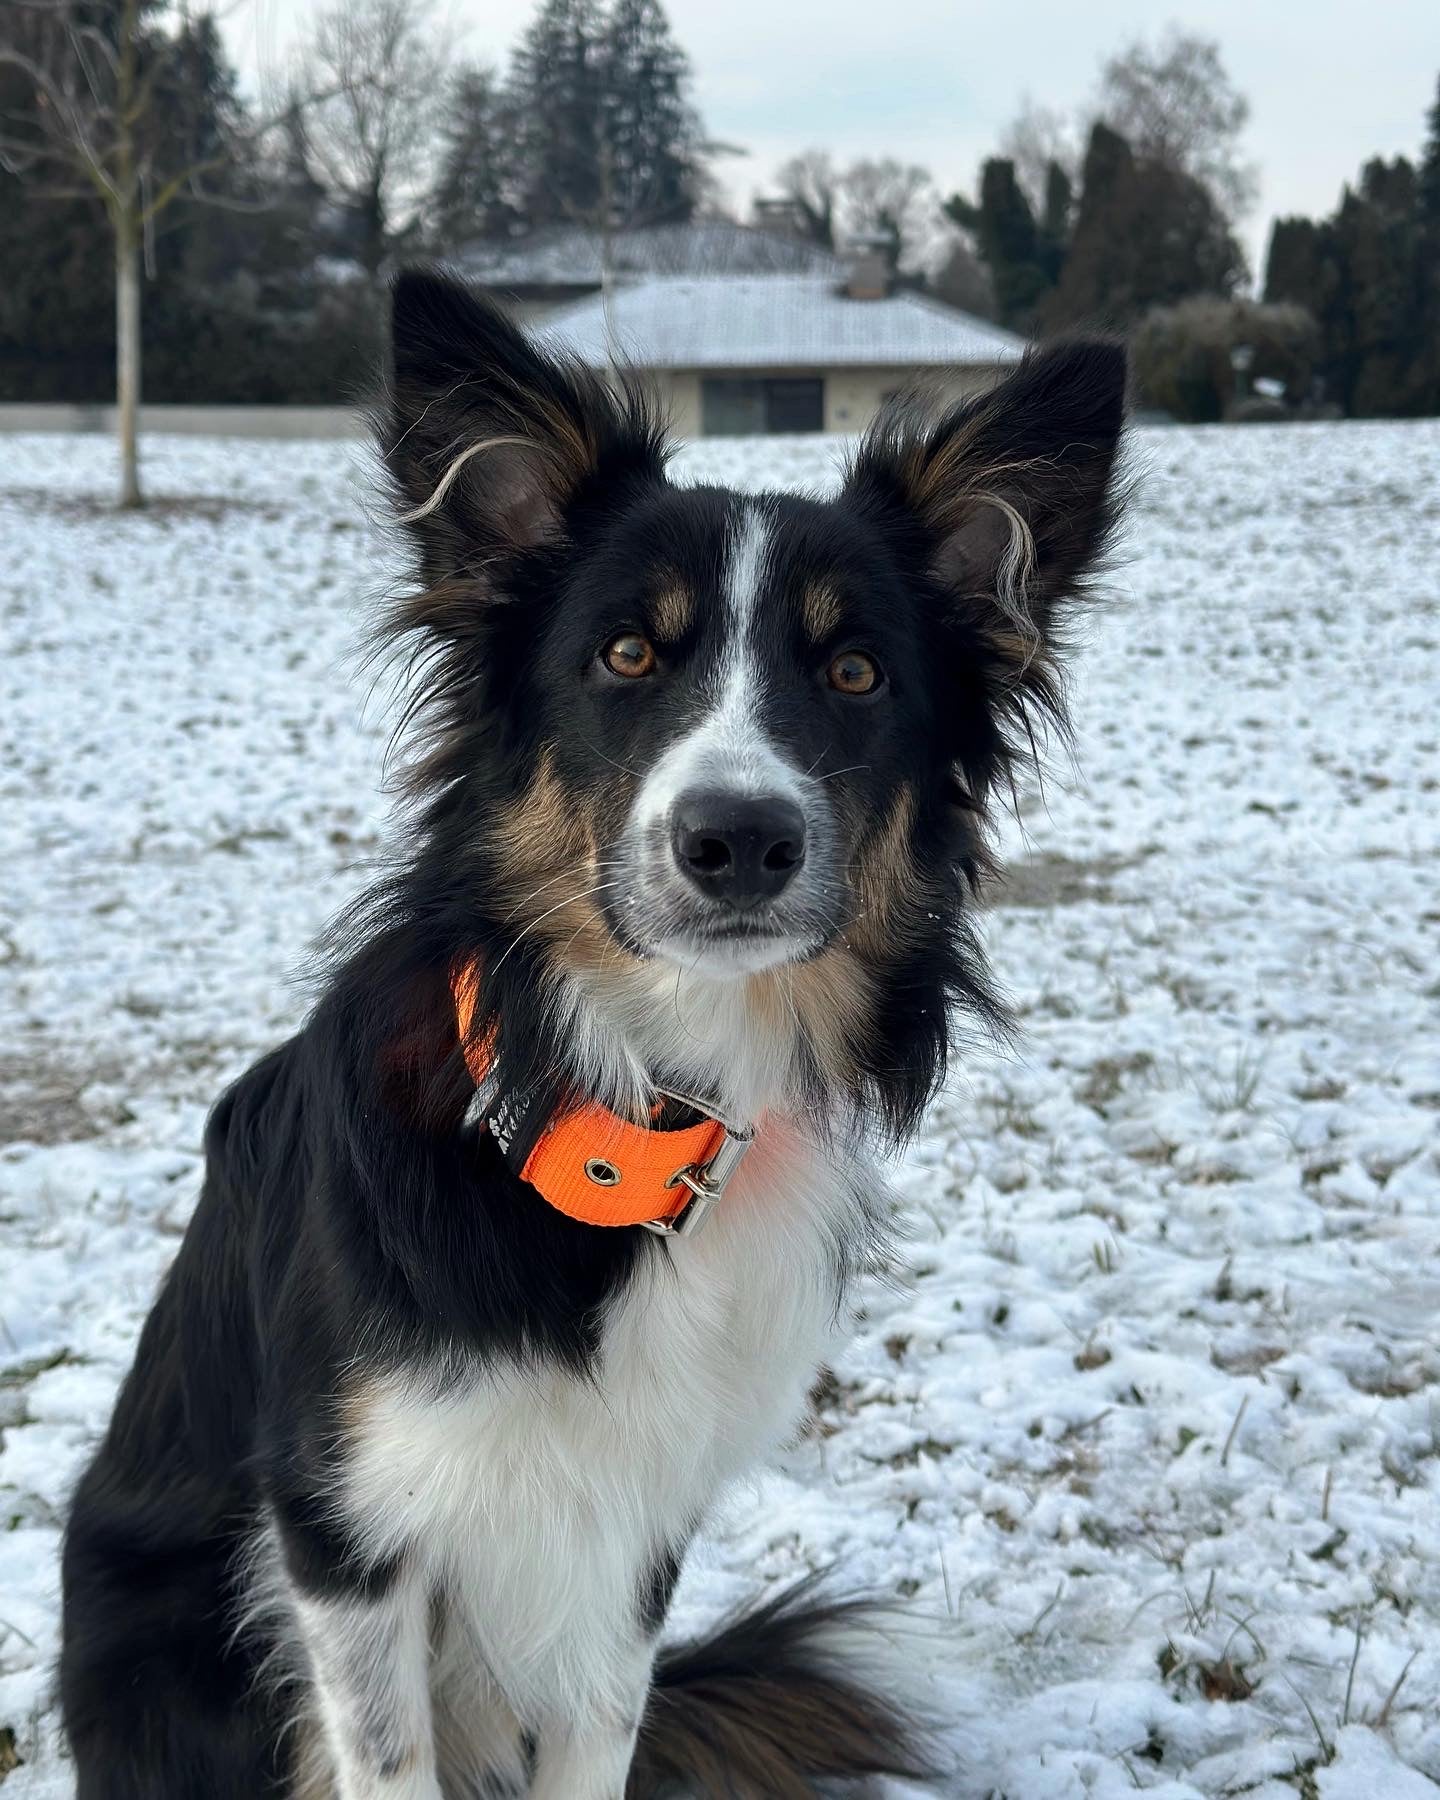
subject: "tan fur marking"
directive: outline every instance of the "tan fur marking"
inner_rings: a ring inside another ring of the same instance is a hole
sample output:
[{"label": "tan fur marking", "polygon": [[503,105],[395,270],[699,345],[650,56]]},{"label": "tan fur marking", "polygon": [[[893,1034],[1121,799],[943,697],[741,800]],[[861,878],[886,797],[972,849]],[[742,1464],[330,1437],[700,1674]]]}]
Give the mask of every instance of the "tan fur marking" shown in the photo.
[{"label": "tan fur marking", "polygon": [[752,978],[752,986],[763,991],[756,996],[769,1006],[793,1012],[826,1077],[845,1087],[855,1087],[861,1072],[858,1066],[873,1017],[874,979],[856,955],[845,945],[837,942],[811,961]]},{"label": "tan fur marking", "polygon": [[839,628],[844,614],[839,596],[827,582],[808,583],[802,597],[802,615],[807,632],[814,641],[821,642],[833,635]]},{"label": "tan fur marking", "polygon": [[530,941],[551,945],[560,964],[575,971],[595,971],[627,955],[615,941],[601,910],[599,887],[610,876],[599,867],[596,821],[589,807],[568,790],[556,774],[552,750],[543,751],[534,781],[525,796],[506,811],[496,828],[496,840],[504,855],[505,873],[501,889],[502,898],[513,911],[507,924]]},{"label": "tan fur marking", "polygon": [[907,786],[900,790],[881,828],[865,842],[855,860],[855,883],[860,904],[859,915],[848,935],[852,945],[866,960],[881,960],[894,942],[906,910],[917,904],[918,880],[910,849],[916,806],[914,791]]},{"label": "tan fur marking", "polygon": [[[592,822],[556,774],[553,750],[547,747],[541,754],[535,777],[526,793],[504,811],[496,827],[495,838],[504,855],[506,899],[529,912],[532,904],[524,898],[543,875],[573,869],[577,879],[583,876],[586,861],[594,861],[594,832]],[[534,912],[543,911],[543,895],[536,894]],[[564,888],[558,888],[551,903],[560,898]]]},{"label": "tan fur marking", "polygon": [[650,602],[650,618],[656,637],[663,643],[674,643],[682,640],[693,624],[696,603],[693,591],[677,577],[667,575],[659,585]]}]

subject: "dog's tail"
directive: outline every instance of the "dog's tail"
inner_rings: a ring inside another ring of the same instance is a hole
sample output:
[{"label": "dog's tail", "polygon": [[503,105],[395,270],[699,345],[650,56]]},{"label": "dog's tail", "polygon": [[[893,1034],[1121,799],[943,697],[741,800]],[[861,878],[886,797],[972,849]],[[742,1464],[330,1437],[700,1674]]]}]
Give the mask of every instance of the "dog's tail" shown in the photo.
[{"label": "dog's tail", "polygon": [[865,1600],[823,1598],[809,1577],[758,1607],[726,1618],[703,1638],[662,1649],[639,1737],[626,1800],[656,1800],[679,1794],[698,1800],[811,1800],[841,1784],[882,1776],[923,1780],[937,1776],[930,1728],[887,1694],[872,1653],[884,1644],[884,1607]]}]

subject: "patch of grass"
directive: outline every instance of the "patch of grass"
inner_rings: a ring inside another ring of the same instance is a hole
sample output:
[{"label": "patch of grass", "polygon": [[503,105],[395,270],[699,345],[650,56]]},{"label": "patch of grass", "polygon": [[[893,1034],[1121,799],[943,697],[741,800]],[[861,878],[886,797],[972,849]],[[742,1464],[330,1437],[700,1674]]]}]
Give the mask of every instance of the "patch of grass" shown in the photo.
[{"label": "patch of grass", "polygon": [[1126,1079],[1147,1074],[1154,1066],[1154,1058],[1150,1053],[1141,1051],[1122,1056],[1101,1058],[1091,1065],[1085,1080],[1076,1091],[1076,1098],[1104,1117],[1106,1107],[1114,1101],[1128,1084]]},{"label": "patch of grass", "polygon": [[18,1751],[16,1734],[12,1727],[4,1726],[0,1728],[0,1782],[24,1763]]}]

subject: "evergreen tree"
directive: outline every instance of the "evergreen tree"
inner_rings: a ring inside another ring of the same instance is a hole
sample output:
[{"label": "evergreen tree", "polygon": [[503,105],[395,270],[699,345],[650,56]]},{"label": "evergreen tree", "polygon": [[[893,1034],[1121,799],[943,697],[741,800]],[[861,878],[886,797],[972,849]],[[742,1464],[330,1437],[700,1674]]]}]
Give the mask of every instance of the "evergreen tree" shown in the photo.
[{"label": "evergreen tree", "polygon": [[430,209],[430,238],[439,249],[456,249],[473,239],[503,234],[515,222],[515,118],[508,93],[492,69],[471,66],[460,71],[453,82],[440,129],[442,145],[439,171]]},{"label": "evergreen tree", "polygon": [[1440,220],[1433,209],[1440,203],[1440,97],[1428,115],[1429,132],[1419,169],[1403,158],[1369,161],[1354,188],[1346,186],[1337,212],[1326,221],[1278,220],[1272,236],[1266,270],[1265,300],[1303,304],[1317,320],[1320,336],[1319,368],[1329,394],[1349,413],[1364,415],[1440,414]]},{"label": "evergreen tree", "polygon": [[1362,415],[1394,413],[1410,414],[1424,410],[1423,321],[1418,184],[1414,167],[1403,157],[1389,163],[1375,158],[1364,167],[1357,191],[1346,190],[1333,225],[1334,254],[1341,272],[1340,295],[1344,307],[1332,336],[1332,349],[1338,351],[1338,373],[1346,410]]},{"label": "evergreen tree", "polygon": [[544,0],[514,53],[511,83],[522,171],[522,207],[529,223],[601,223],[608,180],[602,158],[604,95],[601,17],[594,0]]},{"label": "evergreen tree", "polygon": [[1073,201],[1073,185],[1065,169],[1057,162],[1052,160],[1046,165],[1045,200],[1042,224],[1043,236],[1056,259],[1056,275],[1069,234]]},{"label": "evergreen tree", "polygon": [[1323,229],[1312,220],[1302,217],[1283,217],[1274,222],[1268,247],[1264,285],[1265,303],[1306,305],[1314,312],[1323,284],[1323,272],[1327,260],[1323,240]]},{"label": "evergreen tree", "polygon": [[660,0],[615,0],[602,38],[602,152],[606,165],[610,222],[619,225],[688,220],[696,205],[698,126],[686,98],[689,75],[688,61],[674,39]]},{"label": "evergreen tree", "polygon": [[1440,247],[1440,77],[1437,77],[1436,96],[1426,116],[1427,135],[1420,168],[1419,185],[1419,200],[1422,225],[1432,236],[1432,243]]},{"label": "evergreen tree", "polygon": [[1034,328],[1038,304],[1053,284],[1047,244],[1009,158],[991,158],[983,165],[979,203],[973,204],[957,193],[944,205],[947,216],[973,234],[978,252],[990,272],[998,318],[1007,326],[1024,332]]},{"label": "evergreen tree", "polygon": [[1419,259],[1422,409],[1429,414],[1440,414],[1440,78],[1437,78],[1435,99],[1427,115],[1427,133],[1419,174],[1419,213],[1417,249]]},{"label": "evergreen tree", "polygon": [[1093,127],[1086,153],[1078,213],[1060,281],[1044,310],[1050,326],[1100,322],[1123,328],[1135,324],[1151,307],[1172,304],[1196,294],[1230,295],[1244,274],[1244,259],[1216,199],[1204,182],[1167,162],[1135,156],[1124,138],[1101,122]]}]

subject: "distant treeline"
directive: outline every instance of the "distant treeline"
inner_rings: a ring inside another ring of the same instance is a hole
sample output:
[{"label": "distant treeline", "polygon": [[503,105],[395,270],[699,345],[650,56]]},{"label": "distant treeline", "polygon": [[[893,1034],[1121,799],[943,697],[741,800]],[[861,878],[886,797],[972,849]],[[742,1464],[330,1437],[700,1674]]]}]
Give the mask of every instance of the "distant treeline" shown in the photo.
[{"label": "distant treeline", "polygon": [[[1207,41],[1174,34],[1159,54],[1137,51],[1138,69],[1119,59],[1107,66],[1099,116],[1091,121],[1078,173],[1054,117],[1030,110],[1012,131],[1009,153],[985,162],[977,200],[955,196],[946,210],[971,232],[989,276],[997,318],[1025,333],[1104,323],[1131,335],[1143,397],[1184,419],[1213,420],[1236,411],[1276,416],[1325,408],[1355,416],[1440,414],[1440,82],[1419,163],[1371,161],[1328,220],[1282,219],[1273,228],[1260,303],[1237,296],[1247,274],[1231,221],[1246,199],[1250,173],[1235,161],[1235,135],[1246,113]],[[1147,84],[1148,101],[1126,105]]]},{"label": "distant treeline", "polygon": [[[116,205],[110,193],[138,163],[133,216],[166,199],[144,231],[144,390],[150,400],[325,401],[343,398],[377,355],[378,277],[404,255],[446,255],[478,239],[552,223],[624,227],[687,220],[708,196],[708,151],[688,95],[688,67],[658,0],[545,0],[516,45],[506,72],[453,60],[450,29],[425,0],[346,0],[320,15],[288,78],[288,99],[267,122],[242,98],[213,12],[186,8],[176,17],[158,0],[56,0],[53,8],[0,7],[0,399],[100,400],[114,394]],[[78,143],[66,143],[50,95],[77,90]],[[128,44],[138,65],[121,98],[114,73]]]},{"label": "distant treeline", "polygon": [[[117,249],[143,229],[142,337],[145,396],[155,401],[324,402],[350,397],[378,359],[379,281],[394,262],[561,224],[617,232],[723,211],[713,170],[729,148],[709,141],[690,99],[689,65],[657,0],[542,0],[502,68],[457,61],[436,0],[345,0],[317,17],[274,114],[263,119],[240,93],[214,13],[152,0],[59,0],[0,13],[0,399],[106,400],[115,391]],[[1215,419],[1244,406],[1291,415],[1328,407],[1355,414],[1440,413],[1440,88],[1419,161],[1370,162],[1329,220],[1280,219],[1273,231],[1261,302],[1243,297],[1250,279],[1235,227],[1253,199],[1254,174],[1239,152],[1249,106],[1229,80],[1215,42],[1175,30],[1107,59],[1093,101],[1072,120],[1027,103],[969,194],[940,195],[926,169],[881,157],[839,168],[817,148],[778,169],[766,218],[833,248],[857,231],[889,240],[896,278],[1028,335],[1097,324],[1131,335],[1144,397],[1182,418]],[[133,52],[132,107],[110,96],[88,43]],[[46,93],[69,85],[88,109],[84,143],[65,145]],[[123,167],[132,191],[124,207],[102,189]],[[84,180],[95,134],[105,137],[95,182]]]},{"label": "distant treeline", "polygon": [[1273,227],[1265,280],[1265,301],[1303,307],[1317,326],[1316,368],[1330,393],[1349,415],[1440,415],[1440,86],[1435,100],[1429,112],[1427,137],[1418,167],[1405,158],[1368,161],[1355,188],[1346,187],[1336,214],[1327,219],[1282,218]]}]

